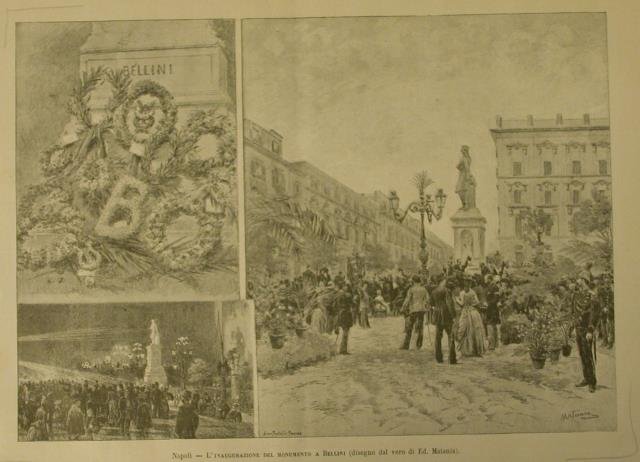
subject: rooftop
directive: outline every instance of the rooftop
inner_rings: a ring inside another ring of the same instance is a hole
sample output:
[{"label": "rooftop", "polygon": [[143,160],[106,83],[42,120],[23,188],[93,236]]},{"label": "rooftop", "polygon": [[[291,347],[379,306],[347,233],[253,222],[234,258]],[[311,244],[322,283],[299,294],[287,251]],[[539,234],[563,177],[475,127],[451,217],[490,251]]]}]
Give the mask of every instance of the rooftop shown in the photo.
[{"label": "rooftop", "polygon": [[609,128],[609,117],[604,117],[592,118],[589,114],[585,114],[580,118],[573,118],[565,119],[560,112],[554,119],[537,119],[530,115],[523,119],[503,119],[500,115],[496,116],[495,126],[489,130],[494,133],[517,131],[565,130],[588,129],[604,129]]}]

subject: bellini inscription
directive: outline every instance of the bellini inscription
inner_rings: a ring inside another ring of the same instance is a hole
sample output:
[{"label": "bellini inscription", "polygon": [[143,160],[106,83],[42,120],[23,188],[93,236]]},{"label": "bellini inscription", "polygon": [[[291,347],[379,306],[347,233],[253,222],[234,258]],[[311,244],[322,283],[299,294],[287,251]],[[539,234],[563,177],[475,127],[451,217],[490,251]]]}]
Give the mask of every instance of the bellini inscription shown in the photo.
[{"label": "bellini inscription", "polygon": [[135,63],[133,64],[120,66],[120,68],[126,73],[132,76],[143,76],[166,75],[174,75],[174,67],[172,63],[158,64],[141,64]]}]

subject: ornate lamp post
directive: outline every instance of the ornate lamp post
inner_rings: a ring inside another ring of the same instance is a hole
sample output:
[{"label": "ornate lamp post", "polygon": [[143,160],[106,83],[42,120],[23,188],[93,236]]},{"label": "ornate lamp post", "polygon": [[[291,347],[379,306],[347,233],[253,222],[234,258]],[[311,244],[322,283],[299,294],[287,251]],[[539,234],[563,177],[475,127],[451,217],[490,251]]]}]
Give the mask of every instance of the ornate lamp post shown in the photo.
[{"label": "ornate lamp post", "polygon": [[421,264],[421,268],[423,279],[426,283],[428,258],[425,228],[425,215],[429,223],[432,223],[434,218],[437,220],[441,219],[447,196],[441,187],[434,196],[425,192],[426,188],[433,183],[424,170],[414,176],[413,182],[418,190],[418,200],[411,202],[403,212],[399,207],[399,197],[395,191],[391,191],[388,199],[395,219],[402,224],[409,212],[419,214],[421,227],[420,246],[421,249],[419,257]]}]

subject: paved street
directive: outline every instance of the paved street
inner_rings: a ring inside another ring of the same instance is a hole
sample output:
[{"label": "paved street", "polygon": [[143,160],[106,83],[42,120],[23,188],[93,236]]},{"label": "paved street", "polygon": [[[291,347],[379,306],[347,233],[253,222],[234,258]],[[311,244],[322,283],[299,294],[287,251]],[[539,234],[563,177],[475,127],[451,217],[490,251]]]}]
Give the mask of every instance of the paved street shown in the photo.
[{"label": "paved street", "polygon": [[[289,375],[259,380],[260,432],[265,436],[280,436],[387,435],[579,431],[616,429],[614,352],[598,350],[598,390],[593,395],[583,388],[578,389],[573,386],[581,378],[575,348],[569,358],[562,357],[556,365],[548,362],[543,370],[534,370],[524,346],[502,346],[499,351],[489,352],[482,358],[461,358],[459,365],[437,364],[434,359],[433,348],[425,331],[425,344],[422,350],[403,351],[398,349],[402,338],[403,318],[373,318],[371,329],[352,328],[349,356],[338,356],[312,366],[302,368]],[[431,326],[431,342],[436,337]]]}]

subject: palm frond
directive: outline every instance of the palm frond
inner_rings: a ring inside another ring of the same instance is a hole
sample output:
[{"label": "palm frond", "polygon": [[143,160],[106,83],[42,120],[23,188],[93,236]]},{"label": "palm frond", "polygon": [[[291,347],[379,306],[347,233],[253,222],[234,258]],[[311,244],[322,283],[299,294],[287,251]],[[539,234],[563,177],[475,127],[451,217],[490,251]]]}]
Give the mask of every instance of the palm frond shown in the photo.
[{"label": "palm frond", "polygon": [[424,191],[429,185],[433,184],[433,180],[429,178],[428,173],[424,171],[419,172],[413,177],[412,182],[416,188],[420,191]]},{"label": "palm frond", "polygon": [[276,239],[282,248],[293,254],[300,254],[306,246],[307,240],[312,239],[318,239],[334,245],[336,240],[335,234],[325,220],[315,212],[301,206],[288,196],[265,197],[257,195],[251,198],[247,214],[247,226],[249,233],[254,235],[267,234]]},{"label": "palm frond", "polygon": [[560,254],[570,259],[580,266],[588,262],[592,262],[602,266],[611,266],[612,249],[607,243],[599,241],[590,242],[586,240],[574,239],[560,250]]},{"label": "palm frond", "polygon": [[99,66],[88,71],[83,71],[78,81],[72,90],[71,96],[67,107],[68,111],[87,127],[91,127],[92,123],[89,105],[90,98],[90,94],[102,80],[104,72],[104,68]]},{"label": "palm frond", "polygon": [[138,239],[132,238],[122,240],[118,240],[106,238],[96,238],[96,249],[105,261],[114,264],[122,271],[130,274],[151,273],[163,273],[160,266],[156,260],[155,255],[150,252]]}]

